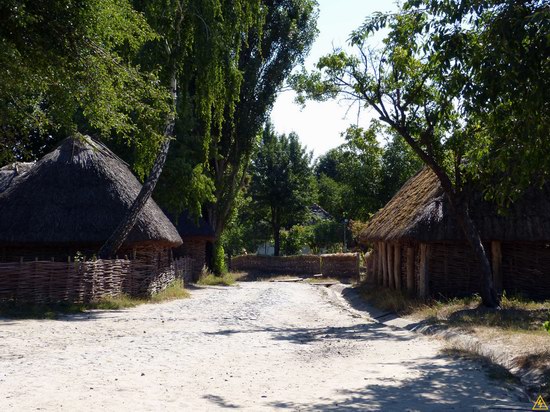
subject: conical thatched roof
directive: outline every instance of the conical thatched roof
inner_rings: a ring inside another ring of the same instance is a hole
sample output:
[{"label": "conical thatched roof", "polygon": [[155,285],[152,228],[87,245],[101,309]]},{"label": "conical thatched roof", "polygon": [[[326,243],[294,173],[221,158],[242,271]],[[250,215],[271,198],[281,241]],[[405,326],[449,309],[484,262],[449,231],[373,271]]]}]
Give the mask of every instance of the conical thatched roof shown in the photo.
[{"label": "conical thatched roof", "polygon": [[[140,191],[141,185],[125,163],[104,146],[88,137],[66,138],[56,149],[42,158],[27,172],[19,176],[0,196],[0,243],[21,244],[76,244],[101,245],[115,229]],[[152,199],[147,202],[127,240],[124,245],[153,243],[165,246],[177,246],[182,242],[175,228]]]},{"label": "conical thatched roof", "polygon": [[[438,179],[430,169],[424,168],[405,183],[393,198],[373,216],[359,237],[360,242],[364,244],[374,241],[385,240],[412,240],[428,242],[464,240],[463,234],[454,218],[447,198],[444,194]],[[513,205],[505,216],[499,215],[494,206],[482,200],[480,195],[473,196],[469,209],[483,240],[528,241],[550,241],[550,185],[546,185],[542,190],[530,189]]]},{"label": "conical thatched roof", "polygon": [[17,182],[18,179],[27,172],[34,166],[34,162],[30,162],[26,163],[22,162],[16,162],[0,168],[0,193],[6,190],[12,185]]}]

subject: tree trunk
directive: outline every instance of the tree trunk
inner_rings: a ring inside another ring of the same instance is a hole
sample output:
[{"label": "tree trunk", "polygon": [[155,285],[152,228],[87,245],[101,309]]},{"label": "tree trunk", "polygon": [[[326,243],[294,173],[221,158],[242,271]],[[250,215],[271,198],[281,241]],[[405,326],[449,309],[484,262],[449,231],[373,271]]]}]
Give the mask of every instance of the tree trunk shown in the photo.
[{"label": "tree trunk", "polygon": [[[99,251],[100,258],[107,259],[115,255],[124,242],[134,226],[141,211],[151,196],[158,181],[164,166],[174,132],[175,120],[175,112],[171,112],[168,116],[164,132],[164,138],[150,174],[144,183],[137,197],[134,201],[130,209],[114,231]],[[176,72],[174,67],[171,76],[171,92],[174,110],[176,106],[177,94]]]},{"label": "tree trunk", "polygon": [[455,205],[454,206],[457,219],[463,230],[464,234],[474,253],[481,265],[482,275],[481,296],[483,305],[490,308],[496,308],[500,304],[499,299],[494,287],[492,269],[480,236],[469,214],[467,206],[463,204]]},{"label": "tree trunk", "polygon": [[279,228],[278,226],[273,228],[274,232],[273,231],[274,239],[274,256],[280,256],[280,226]]}]

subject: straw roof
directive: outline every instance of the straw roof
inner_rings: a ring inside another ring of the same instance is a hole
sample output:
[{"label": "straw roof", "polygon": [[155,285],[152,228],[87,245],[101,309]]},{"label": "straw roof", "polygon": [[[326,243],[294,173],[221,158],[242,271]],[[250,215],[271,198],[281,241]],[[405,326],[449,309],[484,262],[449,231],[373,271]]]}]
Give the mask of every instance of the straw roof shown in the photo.
[{"label": "straw roof", "polygon": [[[359,241],[364,244],[369,242],[383,240],[411,240],[427,242],[465,240],[462,232],[453,216],[448,199],[444,194],[438,179],[430,168],[424,168],[405,183],[393,198],[373,216],[359,236]],[[474,195],[469,207],[470,214],[484,240],[523,241],[550,241],[550,184],[540,190],[530,189],[509,209],[505,216],[499,215],[493,205],[482,200],[480,193]]]},{"label": "straw roof", "polygon": [[[72,137],[66,139],[53,151],[42,158],[27,172],[19,176],[5,191],[0,193],[0,243],[19,244],[102,244],[110,235],[125,215],[141,189],[141,185],[125,163],[106,147],[88,137]],[[182,242],[175,228],[151,198],[141,212],[137,222],[127,239],[125,246],[152,243],[164,246],[177,246]]]},{"label": "straw roof", "polygon": [[16,162],[0,168],[0,193],[6,190],[13,184],[17,181],[19,177],[23,175],[27,172],[34,166],[34,162],[27,162],[29,163],[21,162]]}]

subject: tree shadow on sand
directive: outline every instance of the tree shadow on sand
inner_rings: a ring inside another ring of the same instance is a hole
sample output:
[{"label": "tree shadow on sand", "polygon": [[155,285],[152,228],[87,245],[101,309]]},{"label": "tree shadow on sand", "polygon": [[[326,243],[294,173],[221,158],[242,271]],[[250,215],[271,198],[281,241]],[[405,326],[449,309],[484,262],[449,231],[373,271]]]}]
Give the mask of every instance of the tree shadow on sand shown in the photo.
[{"label": "tree shadow on sand", "polygon": [[301,327],[269,327],[246,329],[225,329],[214,332],[205,332],[206,335],[211,335],[228,336],[238,334],[245,334],[266,333],[270,334],[272,339],[278,341],[288,341],[295,344],[307,344],[328,339],[358,341],[370,341],[380,339],[386,339],[394,341],[408,341],[416,338],[416,336],[410,333],[396,331],[392,328],[378,323],[359,323],[350,326],[338,327],[300,328]]},{"label": "tree shadow on sand", "polygon": [[[456,358],[441,355],[419,362],[415,361],[413,366],[421,373],[419,377],[402,381],[390,378],[376,378],[376,384],[370,384],[367,377],[363,383],[359,382],[356,388],[340,389],[333,394],[327,393],[325,397],[319,398],[317,402],[304,404],[286,400],[270,402],[269,407],[287,410],[314,411],[347,411],[351,410],[374,411],[441,411],[446,410],[466,411],[489,410],[530,410],[532,406],[518,388],[495,381],[487,381],[483,368],[478,364]],[[381,363],[379,367],[390,365],[392,363]],[[436,361],[445,359],[445,364]],[[399,365],[407,364],[400,361]]]}]

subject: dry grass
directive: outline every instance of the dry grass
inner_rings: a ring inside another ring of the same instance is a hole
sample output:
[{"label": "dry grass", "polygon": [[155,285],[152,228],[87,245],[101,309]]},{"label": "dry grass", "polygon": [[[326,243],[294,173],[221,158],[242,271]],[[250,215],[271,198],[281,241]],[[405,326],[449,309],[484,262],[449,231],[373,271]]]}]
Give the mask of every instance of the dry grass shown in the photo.
[{"label": "dry grass", "polygon": [[366,301],[380,309],[389,312],[394,312],[402,316],[409,315],[429,309],[429,307],[423,301],[408,297],[406,293],[376,286],[366,286],[361,288],[361,294]]},{"label": "dry grass", "polygon": [[406,293],[379,287],[364,287],[361,292],[364,298],[375,306],[386,311],[394,312],[402,316],[406,316],[468,329],[478,327],[489,327],[512,332],[525,332],[546,335],[542,324],[550,318],[550,301],[536,302],[514,297],[503,296],[500,309],[487,309],[481,305],[481,299],[477,296],[440,300],[425,301],[415,298],[408,297]]},{"label": "dry grass", "polygon": [[147,298],[141,298],[131,297],[124,294],[108,297],[89,303],[64,303],[42,304],[20,304],[13,302],[8,302],[0,304],[0,317],[20,319],[55,319],[62,315],[83,313],[89,310],[118,310],[135,307],[142,304],[151,303],[159,303],[177,299],[189,298],[190,294],[184,287],[181,281],[175,281],[170,284],[162,291]]}]

